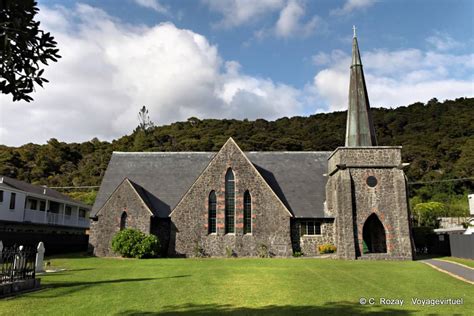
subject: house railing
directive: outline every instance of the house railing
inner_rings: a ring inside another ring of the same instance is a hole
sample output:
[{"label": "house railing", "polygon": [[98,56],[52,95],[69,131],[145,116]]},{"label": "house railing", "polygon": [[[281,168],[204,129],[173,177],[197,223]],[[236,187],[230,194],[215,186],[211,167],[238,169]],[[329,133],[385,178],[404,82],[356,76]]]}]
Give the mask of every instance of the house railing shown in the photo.
[{"label": "house railing", "polygon": [[87,228],[89,227],[89,219],[75,216],[67,215],[62,214],[64,213],[56,213],[26,209],[25,210],[24,221],[28,222],[45,224],[69,226]]},{"label": "house railing", "polygon": [[33,247],[18,246],[14,245],[14,246],[0,250],[0,264],[1,268],[0,273],[0,284],[10,283],[35,278],[35,271],[36,249]]}]

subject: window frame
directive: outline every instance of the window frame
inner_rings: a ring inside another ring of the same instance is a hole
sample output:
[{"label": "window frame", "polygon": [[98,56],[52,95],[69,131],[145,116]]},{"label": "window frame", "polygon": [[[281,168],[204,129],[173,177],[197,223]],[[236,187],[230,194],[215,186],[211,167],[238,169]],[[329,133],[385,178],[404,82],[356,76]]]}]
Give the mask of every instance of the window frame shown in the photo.
[{"label": "window frame", "polygon": [[46,211],[46,201],[44,200],[40,200],[39,206],[38,210],[44,212]]},{"label": "window frame", "polygon": [[127,222],[128,216],[127,212],[123,211],[120,218],[120,231],[121,231],[127,228]]},{"label": "window frame", "polygon": [[[300,236],[318,236],[322,235],[322,233],[321,222],[316,220],[305,220],[300,222]],[[310,227],[309,223],[311,223],[312,229],[307,227]],[[311,233],[310,229],[311,230],[313,231]]]},{"label": "window frame", "polygon": [[[80,218],[84,218],[84,220],[87,216],[87,210],[83,208],[79,208],[78,211],[78,217]],[[84,214],[84,216],[81,216],[81,212],[85,213]]]},{"label": "window frame", "polygon": [[243,233],[246,234],[252,234],[252,198],[250,193],[248,189],[244,192],[243,205]]},{"label": "window frame", "polygon": [[225,234],[235,234],[235,176],[233,170],[229,167],[225,176]]},{"label": "window frame", "polygon": [[[208,200],[208,234],[216,234],[217,232],[217,199],[216,194],[214,190],[213,190],[209,193]],[[213,214],[210,213],[213,212]]]},{"label": "window frame", "polygon": [[14,210],[16,207],[16,194],[15,192],[11,192],[10,199],[9,208],[10,210]]}]

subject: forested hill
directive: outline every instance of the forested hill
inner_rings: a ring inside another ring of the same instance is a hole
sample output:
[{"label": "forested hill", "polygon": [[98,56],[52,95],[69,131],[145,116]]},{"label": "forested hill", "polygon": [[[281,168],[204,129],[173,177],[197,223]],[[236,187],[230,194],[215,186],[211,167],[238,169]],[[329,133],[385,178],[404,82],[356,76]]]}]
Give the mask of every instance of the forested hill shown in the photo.
[{"label": "forested hill", "polygon": [[[330,151],[344,144],[346,112],[336,112],[325,114],[318,114],[307,117],[282,118],[275,121],[257,120],[223,120],[190,118],[187,122],[179,122],[169,125],[152,128],[146,132],[137,128],[132,134],[110,142],[105,142],[95,139],[82,143],[64,143],[52,138],[46,145],[27,144],[17,148],[0,145],[0,174],[10,176],[29,182],[51,186],[78,186],[99,185],[111,155],[112,151],[217,151],[229,137],[233,137],[244,151]],[[474,177],[474,98],[460,98],[455,100],[441,103],[434,99],[425,104],[417,103],[392,109],[372,109],[373,117],[379,145],[403,145],[403,160],[412,164],[406,170],[409,181],[428,181],[444,179]],[[461,181],[431,185],[413,186],[411,193],[419,196],[423,200],[429,199],[435,196],[439,199],[454,195],[460,195],[474,189],[473,181]]]}]

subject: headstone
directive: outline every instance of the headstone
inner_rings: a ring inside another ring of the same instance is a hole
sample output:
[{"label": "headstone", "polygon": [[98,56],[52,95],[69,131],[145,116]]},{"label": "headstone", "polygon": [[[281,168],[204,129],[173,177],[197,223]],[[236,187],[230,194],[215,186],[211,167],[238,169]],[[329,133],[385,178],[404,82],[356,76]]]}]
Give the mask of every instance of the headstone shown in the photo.
[{"label": "headstone", "polygon": [[474,194],[469,194],[468,197],[470,213],[470,215],[474,217]]},{"label": "headstone", "polygon": [[37,247],[37,251],[35,265],[35,271],[38,272],[44,272],[43,268],[43,264],[45,249],[43,242],[39,242],[38,246]]},{"label": "headstone", "polygon": [[[14,264],[14,271],[16,271],[18,272],[23,268],[24,264],[23,265],[24,258],[23,258],[19,255],[21,254],[16,254],[18,255],[15,255]],[[24,246],[22,245],[20,245],[18,249],[20,253],[23,251]]]}]

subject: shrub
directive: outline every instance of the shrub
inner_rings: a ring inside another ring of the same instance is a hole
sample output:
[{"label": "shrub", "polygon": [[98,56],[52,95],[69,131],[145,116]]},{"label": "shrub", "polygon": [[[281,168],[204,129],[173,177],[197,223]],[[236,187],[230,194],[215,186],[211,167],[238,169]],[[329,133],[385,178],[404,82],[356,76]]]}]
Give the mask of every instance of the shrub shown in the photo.
[{"label": "shrub", "polygon": [[124,257],[144,258],[147,257],[156,257],[158,254],[160,246],[159,241],[156,236],[149,234],[145,234],[135,229],[125,229],[115,234],[112,240],[112,248],[114,252],[118,253]]},{"label": "shrub", "polygon": [[228,258],[234,258],[238,257],[238,254],[231,248],[227,246],[226,245],[225,251],[227,259]]},{"label": "shrub", "polygon": [[325,244],[318,246],[319,253],[323,254],[330,253],[334,253],[336,251],[336,247],[334,245],[330,244]]},{"label": "shrub", "polygon": [[206,257],[206,254],[204,250],[199,244],[196,240],[194,248],[194,256],[198,258],[202,258]]},{"label": "shrub", "polygon": [[304,256],[304,253],[300,251],[296,251],[293,253],[293,257],[299,257]]},{"label": "shrub", "polygon": [[260,244],[257,251],[258,253],[258,257],[262,258],[266,258],[270,257],[270,255],[269,251],[268,246],[264,244]]}]

